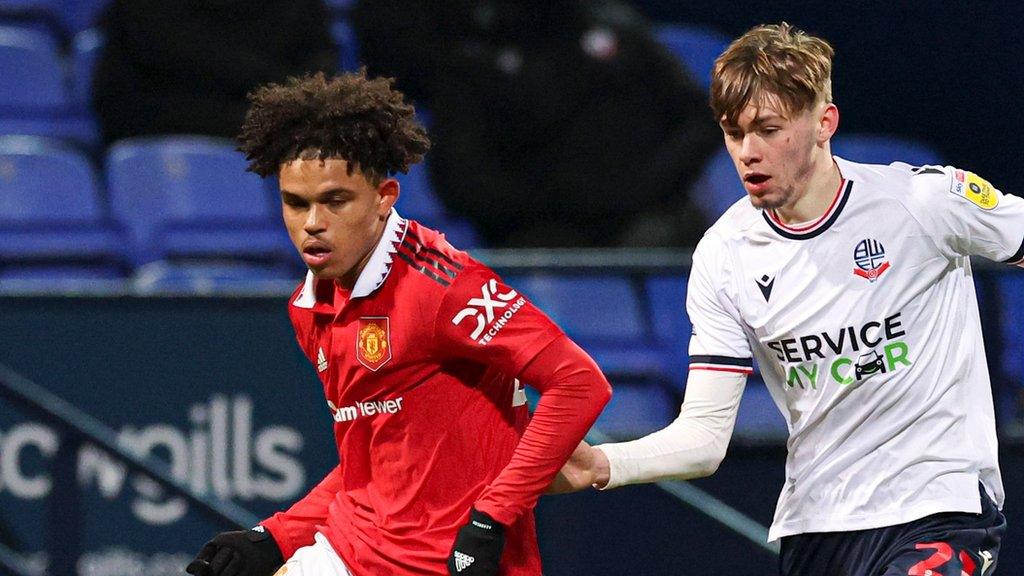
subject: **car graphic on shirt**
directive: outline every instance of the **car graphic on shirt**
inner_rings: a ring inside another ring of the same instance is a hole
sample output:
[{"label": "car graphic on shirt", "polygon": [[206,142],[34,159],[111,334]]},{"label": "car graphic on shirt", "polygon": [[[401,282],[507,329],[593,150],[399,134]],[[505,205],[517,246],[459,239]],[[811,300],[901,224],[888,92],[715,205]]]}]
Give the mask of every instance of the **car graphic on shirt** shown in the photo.
[{"label": "car graphic on shirt", "polygon": [[855,375],[857,382],[876,373],[886,373],[886,368],[882,356],[873,350],[871,352],[861,355],[855,367]]}]

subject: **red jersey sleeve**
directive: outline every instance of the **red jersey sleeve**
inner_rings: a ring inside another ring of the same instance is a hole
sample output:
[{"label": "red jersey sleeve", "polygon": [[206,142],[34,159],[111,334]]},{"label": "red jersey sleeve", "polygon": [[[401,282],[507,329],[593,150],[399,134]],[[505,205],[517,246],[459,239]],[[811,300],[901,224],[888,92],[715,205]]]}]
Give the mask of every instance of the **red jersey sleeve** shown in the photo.
[{"label": "red jersey sleeve", "polygon": [[612,395],[610,386],[595,362],[565,335],[551,343],[520,372],[519,377],[541,391],[541,397],[530,421],[508,464],[483,492],[474,507],[507,526],[525,512],[532,509],[540,496],[589,430]]},{"label": "red jersey sleeve", "polygon": [[593,360],[564,334],[551,320],[514,289],[503,284],[494,272],[482,267],[469,274],[461,275],[445,296],[435,326],[436,343],[449,355],[468,358],[499,367],[540,391],[541,398],[531,420],[507,465],[483,492],[474,506],[506,526],[533,508],[539,497],[588,431],[611,395],[610,386]]},{"label": "red jersey sleeve", "polygon": [[497,367],[515,375],[550,342],[562,335],[561,329],[523,295],[502,282],[496,273],[480,264],[462,271],[445,293],[435,320],[435,348],[442,356],[467,358]]},{"label": "red jersey sleeve", "polygon": [[332,470],[327,476],[304,497],[291,506],[286,512],[279,512],[260,523],[272,534],[285,559],[290,558],[299,548],[313,544],[317,526],[327,523],[328,509],[336,494],[341,488],[341,469],[340,465]]}]

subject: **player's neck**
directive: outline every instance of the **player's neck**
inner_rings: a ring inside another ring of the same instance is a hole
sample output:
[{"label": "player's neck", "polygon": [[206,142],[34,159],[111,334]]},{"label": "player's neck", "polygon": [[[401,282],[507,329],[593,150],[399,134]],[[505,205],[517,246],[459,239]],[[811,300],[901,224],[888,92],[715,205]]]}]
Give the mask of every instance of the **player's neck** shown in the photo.
[{"label": "player's neck", "polygon": [[826,161],[822,162],[822,167],[812,173],[806,184],[805,192],[796,196],[793,202],[775,210],[775,214],[783,224],[796,225],[815,221],[822,217],[830,208],[842,182],[842,176],[837,165],[829,154]]},{"label": "player's neck", "polygon": [[376,250],[387,227],[387,221],[385,218],[376,232],[374,241],[353,268],[343,275],[335,280],[335,283],[344,290],[349,291],[353,289],[361,274],[367,264]]}]

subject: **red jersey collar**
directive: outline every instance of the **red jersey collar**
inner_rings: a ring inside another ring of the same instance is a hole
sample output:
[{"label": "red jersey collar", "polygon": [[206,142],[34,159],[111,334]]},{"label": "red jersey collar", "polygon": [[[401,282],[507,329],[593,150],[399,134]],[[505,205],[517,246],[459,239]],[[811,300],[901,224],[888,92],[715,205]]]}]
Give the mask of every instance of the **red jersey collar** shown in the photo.
[{"label": "red jersey collar", "polygon": [[[352,298],[365,297],[371,294],[384,283],[390,271],[394,255],[405,236],[408,226],[408,222],[399,216],[396,210],[392,208],[387,220],[384,231],[370,258],[357,279],[351,293]],[[316,305],[315,277],[312,271],[308,271],[303,288],[292,304],[300,308],[311,309]]]}]

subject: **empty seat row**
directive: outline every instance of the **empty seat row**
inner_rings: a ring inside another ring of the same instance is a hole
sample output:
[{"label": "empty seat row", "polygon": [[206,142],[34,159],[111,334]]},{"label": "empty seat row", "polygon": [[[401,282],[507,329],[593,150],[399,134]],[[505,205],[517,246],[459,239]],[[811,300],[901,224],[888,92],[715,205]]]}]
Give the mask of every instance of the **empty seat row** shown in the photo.
[{"label": "empty seat row", "polygon": [[[29,25],[10,26],[23,21],[7,19],[7,24],[0,24],[0,133],[50,136],[68,139],[89,146],[98,144],[97,129],[89,107],[92,73],[104,43],[103,33],[97,28],[75,27],[67,63],[53,34]],[[706,88],[713,60],[726,44],[725,37],[713,30],[695,26],[666,25],[656,29],[658,38],[689,67]],[[22,0],[17,2],[0,2],[0,23],[4,22],[3,17],[20,14],[57,14],[92,22],[105,0]],[[339,0],[331,4],[339,18],[331,26],[331,34],[339,48],[339,71],[355,71],[360,65],[358,44],[352,26],[342,17],[350,2]]]},{"label": "empty seat row", "polygon": [[100,13],[111,0],[0,0],[0,20],[39,29],[55,35],[70,36],[95,25]]},{"label": "empty seat row", "polygon": [[[30,26],[12,26],[0,24],[0,134],[12,134],[46,136],[68,139],[86,147],[95,147],[99,141],[97,126],[90,107],[92,77],[105,42],[103,34],[99,29],[89,28],[76,33],[70,44],[69,54],[66,58],[53,35]],[[332,34],[339,47],[339,70],[355,71],[360,66],[354,33],[347,22],[339,21],[332,25]]]},{"label": "empty seat row", "polygon": [[[72,265],[83,265],[85,278],[103,269],[109,275],[154,261],[191,259],[260,262],[275,265],[299,264],[280,219],[275,181],[246,172],[246,161],[228,140],[190,136],[129,139],[113,145],[106,155],[104,178],[99,178],[87,158],[73,148],[49,139],[11,136],[0,138],[0,275],[44,275],[46,269],[57,275]],[[476,236],[471,227],[448,217],[434,195],[421,165],[399,178],[402,189],[398,209],[406,216],[445,230],[453,243],[466,247],[476,246]]]}]

